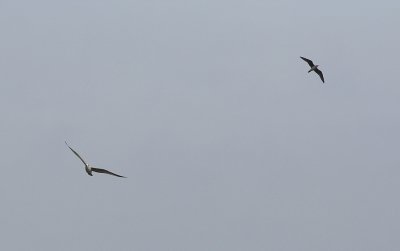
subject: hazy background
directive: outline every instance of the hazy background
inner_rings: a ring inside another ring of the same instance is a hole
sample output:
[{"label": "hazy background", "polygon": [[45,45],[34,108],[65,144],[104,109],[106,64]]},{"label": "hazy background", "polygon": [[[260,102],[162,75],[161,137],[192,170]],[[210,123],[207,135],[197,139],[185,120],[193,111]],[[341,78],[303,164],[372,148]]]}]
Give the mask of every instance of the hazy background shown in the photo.
[{"label": "hazy background", "polygon": [[[11,1],[0,1],[0,109],[1,113],[0,250],[47,250],[234,251],[293,251],[353,251],[400,250],[400,132],[400,62],[399,1],[298,1],[174,0],[118,1],[90,0],[68,1]],[[86,175],[82,164],[63,143],[66,139],[89,163],[129,177],[125,179],[100,174]],[[313,73],[307,74],[309,67],[299,56],[311,58],[325,74],[326,85]]]}]

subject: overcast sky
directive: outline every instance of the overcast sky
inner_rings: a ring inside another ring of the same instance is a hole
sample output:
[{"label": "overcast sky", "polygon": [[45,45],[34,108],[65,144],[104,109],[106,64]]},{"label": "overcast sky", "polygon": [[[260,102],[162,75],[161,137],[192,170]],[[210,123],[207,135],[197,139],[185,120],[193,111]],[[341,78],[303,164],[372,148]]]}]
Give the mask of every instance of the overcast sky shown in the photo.
[{"label": "overcast sky", "polygon": [[[240,251],[322,251],[353,251],[400,250],[400,131],[400,46],[400,1],[380,1],[344,0],[327,1],[295,0],[269,1],[208,0],[198,1],[171,0],[115,1],[94,0],[62,1],[46,0],[28,1],[1,0],[0,5],[0,145],[2,156],[0,160],[0,250],[39,250]],[[102,174],[87,175],[82,164],[64,144],[64,139],[92,165],[129,177],[125,179]],[[326,83],[322,84],[316,73],[307,74],[309,67],[299,56],[312,59],[324,73]]]}]

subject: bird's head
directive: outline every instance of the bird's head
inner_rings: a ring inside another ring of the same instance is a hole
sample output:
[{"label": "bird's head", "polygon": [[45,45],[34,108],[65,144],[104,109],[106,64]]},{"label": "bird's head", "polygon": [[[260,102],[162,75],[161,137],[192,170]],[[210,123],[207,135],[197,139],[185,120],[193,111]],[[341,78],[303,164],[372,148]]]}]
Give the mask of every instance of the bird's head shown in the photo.
[{"label": "bird's head", "polygon": [[319,66],[319,65],[315,65],[317,69]]}]

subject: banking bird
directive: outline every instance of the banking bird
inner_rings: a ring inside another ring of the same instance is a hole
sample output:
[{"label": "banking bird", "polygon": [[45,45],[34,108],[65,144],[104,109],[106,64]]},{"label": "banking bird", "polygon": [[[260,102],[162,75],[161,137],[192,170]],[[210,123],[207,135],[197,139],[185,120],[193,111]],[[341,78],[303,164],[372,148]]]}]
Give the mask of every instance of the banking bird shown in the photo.
[{"label": "banking bird", "polygon": [[299,57],[302,59],[308,63],[308,64],[311,68],[308,72],[309,74],[312,70],[313,71],[318,74],[324,84],[324,78],[322,73],[318,68],[319,65],[314,65],[314,63],[310,60],[306,58],[302,57]]},{"label": "banking bird", "polygon": [[73,149],[69,146],[67,142],[65,140],[65,143],[70,150],[84,163],[86,172],[89,174],[87,175],[93,176],[92,173],[92,172],[103,173],[116,176],[119,177],[126,178],[126,177],[113,173],[107,170],[93,167],[86,163],[82,157]]}]

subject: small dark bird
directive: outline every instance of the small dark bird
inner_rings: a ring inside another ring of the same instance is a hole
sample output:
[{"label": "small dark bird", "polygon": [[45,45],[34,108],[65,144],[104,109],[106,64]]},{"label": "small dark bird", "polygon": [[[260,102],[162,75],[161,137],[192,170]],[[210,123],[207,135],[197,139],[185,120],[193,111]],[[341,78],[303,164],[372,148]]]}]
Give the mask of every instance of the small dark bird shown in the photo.
[{"label": "small dark bird", "polygon": [[86,172],[89,174],[87,175],[93,176],[92,173],[92,172],[103,173],[116,176],[119,177],[126,178],[126,177],[116,174],[104,169],[96,168],[93,167],[86,163],[80,155],[68,145],[68,144],[65,140],[65,143],[70,150],[84,163]]},{"label": "small dark bird", "polygon": [[310,60],[306,58],[302,57],[299,57],[302,59],[308,63],[308,64],[311,68],[308,72],[309,74],[312,70],[313,71],[318,74],[324,84],[324,78],[322,73],[318,68],[319,65],[314,65],[314,63]]}]

